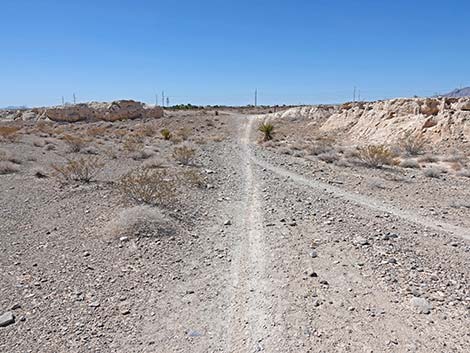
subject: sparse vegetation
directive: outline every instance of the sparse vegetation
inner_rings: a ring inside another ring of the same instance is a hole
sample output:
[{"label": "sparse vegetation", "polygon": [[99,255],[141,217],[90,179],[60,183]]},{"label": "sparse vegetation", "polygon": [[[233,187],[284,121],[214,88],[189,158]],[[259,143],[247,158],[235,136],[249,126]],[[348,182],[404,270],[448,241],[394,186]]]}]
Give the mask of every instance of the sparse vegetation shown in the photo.
[{"label": "sparse vegetation", "polygon": [[174,147],[172,155],[175,160],[184,165],[188,165],[193,163],[195,155],[196,152],[194,148],[188,145],[179,145],[181,146],[176,146]]},{"label": "sparse vegetation", "polygon": [[171,136],[171,133],[169,129],[163,128],[160,132],[164,140],[170,140]]},{"label": "sparse vegetation", "polygon": [[401,150],[403,151],[408,155],[414,156],[423,153],[424,150],[426,145],[426,142],[422,134],[416,135],[418,136],[414,136],[411,134],[406,134],[404,138],[400,140],[398,145]]},{"label": "sparse vegetation", "polygon": [[81,136],[76,136],[67,134],[63,136],[63,138],[69,149],[69,152],[73,152],[75,153],[80,152],[82,148],[86,147],[87,141]]},{"label": "sparse vegetation", "polygon": [[193,169],[188,169],[190,170],[185,170],[183,173],[183,177],[186,182],[191,186],[201,188],[205,186],[204,178],[202,176],[198,171]]},{"label": "sparse vegetation", "polygon": [[132,152],[131,153],[139,151],[143,149],[144,145],[143,138],[137,135],[133,134],[128,136],[127,137],[123,143],[123,149],[128,152]]},{"label": "sparse vegetation", "polygon": [[66,163],[61,165],[55,164],[51,165],[55,175],[64,182],[68,183],[74,181],[88,183],[99,173],[104,166],[104,163],[97,157],[83,157],[76,159],[68,159]]},{"label": "sparse vegetation", "polygon": [[395,156],[390,150],[390,149],[383,145],[369,145],[358,149],[358,155],[360,163],[368,167],[376,168],[380,168],[387,165],[395,165]]},{"label": "sparse vegetation", "polygon": [[273,139],[274,125],[269,123],[263,122],[258,127],[258,132],[259,130],[262,134],[263,132],[263,141],[269,141]]},{"label": "sparse vegetation", "polygon": [[170,235],[174,233],[174,230],[171,226],[162,212],[157,208],[146,205],[140,205],[122,210],[115,219],[110,222],[106,228],[106,233],[111,234],[116,237],[123,237],[123,236],[131,238],[136,237],[146,237],[166,235]]},{"label": "sparse vegetation", "polygon": [[118,182],[119,190],[128,198],[136,202],[154,205],[166,205],[175,195],[176,181],[173,175],[172,177],[166,169],[144,168],[139,168],[128,173],[121,178]]},{"label": "sparse vegetation", "polygon": [[9,142],[16,142],[19,136],[19,132],[21,129],[21,127],[15,126],[0,126],[0,141]]}]

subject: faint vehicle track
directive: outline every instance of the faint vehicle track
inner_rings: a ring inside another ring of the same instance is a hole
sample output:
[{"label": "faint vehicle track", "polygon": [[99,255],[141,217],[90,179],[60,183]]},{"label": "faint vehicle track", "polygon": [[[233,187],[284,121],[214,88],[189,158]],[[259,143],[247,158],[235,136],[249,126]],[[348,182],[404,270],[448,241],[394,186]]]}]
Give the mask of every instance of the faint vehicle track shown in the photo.
[{"label": "faint vehicle track", "polygon": [[[290,178],[293,182],[307,186],[316,189],[325,191],[343,199],[350,201],[356,204],[370,209],[387,213],[412,223],[416,224],[438,231],[445,231],[470,241],[470,230],[462,227],[457,226],[428,217],[422,216],[412,210],[403,210],[379,200],[366,196],[347,191],[338,187],[319,181],[271,164],[252,156],[252,162],[283,177]],[[256,119],[250,116],[249,121],[250,129]]]}]

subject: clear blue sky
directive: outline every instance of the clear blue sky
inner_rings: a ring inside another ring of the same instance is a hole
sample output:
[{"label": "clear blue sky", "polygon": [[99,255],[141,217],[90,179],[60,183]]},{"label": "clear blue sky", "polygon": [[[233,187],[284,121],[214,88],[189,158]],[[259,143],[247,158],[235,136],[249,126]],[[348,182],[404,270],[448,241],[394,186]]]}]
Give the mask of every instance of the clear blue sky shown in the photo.
[{"label": "clear blue sky", "polygon": [[63,95],[69,102],[74,91],[79,101],[131,98],[152,103],[156,92],[165,91],[173,103],[214,104],[251,104],[254,88],[259,89],[259,104],[283,104],[341,102],[352,98],[353,87],[357,86],[365,99],[418,95],[430,95],[470,84],[470,0],[427,1],[383,0],[343,0],[263,1],[249,0],[227,1],[170,1],[102,1],[2,0],[0,7],[0,106],[25,104],[31,106],[59,104]]}]

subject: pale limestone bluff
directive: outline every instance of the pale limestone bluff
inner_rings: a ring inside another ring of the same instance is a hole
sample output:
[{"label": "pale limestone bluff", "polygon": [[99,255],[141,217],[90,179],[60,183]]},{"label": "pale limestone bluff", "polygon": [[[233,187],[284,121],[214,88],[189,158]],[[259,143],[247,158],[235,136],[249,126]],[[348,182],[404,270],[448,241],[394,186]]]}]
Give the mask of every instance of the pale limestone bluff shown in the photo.
[{"label": "pale limestone bluff", "polygon": [[130,100],[120,100],[109,103],[97,102],[84,103],[46,108],[37,108],[29,110],[9,112],[5,112],[1,117],[6,120],[22,120],[26,121],[33,120],[49,120],[61,122],[96,121],[102,120],[107,121],[113,121],[129,119],[154,119],[163,117],[163,109],[160,107],[148,106],[143,103]]},{"label": "pale limestone bluff", "polygon": [[436,142],[449,141],[457,144],[470,142],[470,98],[408,98],[410,99],[401,98],[384,101],[349,103],[334,107],[304,107],[294,108],[268,115],[268,119],[272,121],[285,119],[294,120],[307,120],[307,124],[316,124],[320,132],[341,134],[352,142],[360,144],[371,143],[393,143],[407,135],[417,135],[422,134],[429,142]]}]

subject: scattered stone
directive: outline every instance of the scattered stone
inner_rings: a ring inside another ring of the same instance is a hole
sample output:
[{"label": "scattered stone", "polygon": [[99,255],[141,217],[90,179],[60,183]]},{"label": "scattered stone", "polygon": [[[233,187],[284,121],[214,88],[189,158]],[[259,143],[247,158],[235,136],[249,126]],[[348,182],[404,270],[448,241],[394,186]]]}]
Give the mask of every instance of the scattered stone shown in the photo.
[{"label": "scattered stone", "polygon": [[362,237],[357,237],[355,240],[356,244],[360,245],[361,246],[369,245],[369,241],[366,238]]},{"label": "scattered stone", "polygon": [[410,303],[414,311],[421,314],[429,314],[432,308],[432,306],[426,299],[419,297],[415,297],[411,298]]},{"label": "scattered stone", "polygon": [[231,220],[226,220],[224,223],[225,226],[228,226],[232,224]]},{"label": "scattered stone", "polygon": [[0,327],[5,327],[15,322],[15,317],[12,312],[7,312],[0,316]]},{"label": "scattered stone", "polygon": [[306,272],[309,277],[318,277],[317,273],[312,269],[308,269]]},{"label": "scattered stone", "polygon": [[122,236],[121,238],[120,236],[120,241],[122,242],[126,242],[130,239],[126,236]]},{"label": "scattered stone", "polygon": [[310,252],[310,256],[313,258],[316,258],[318,256],[317,251],[313,250]]}]

